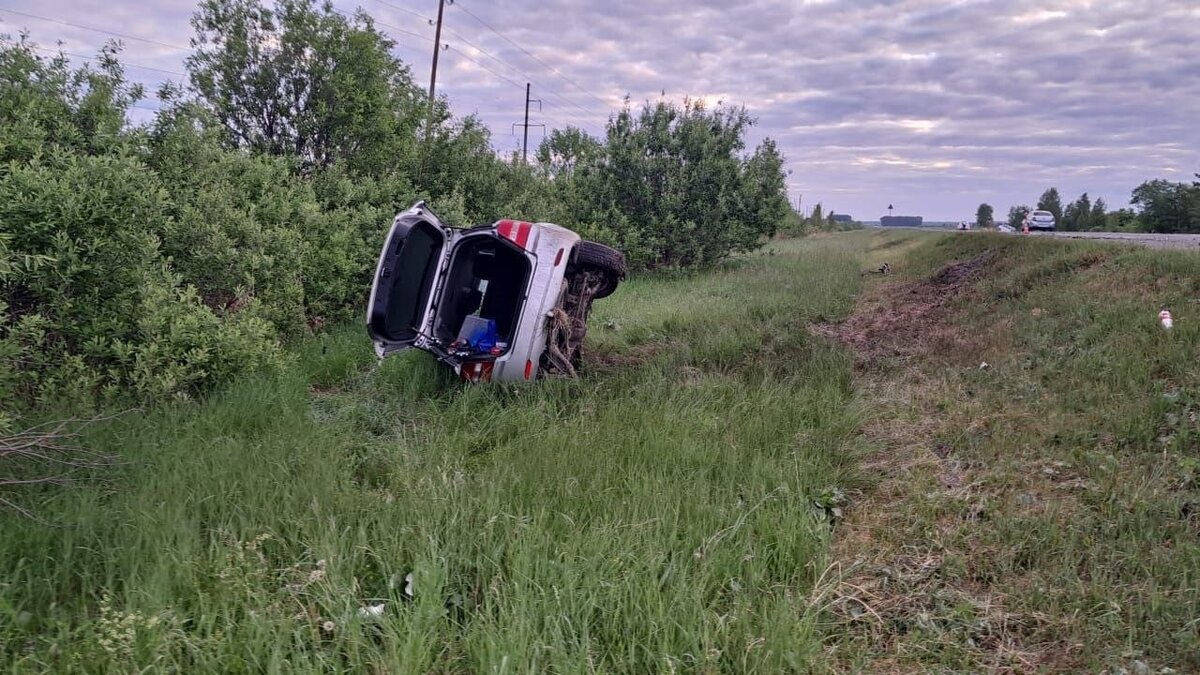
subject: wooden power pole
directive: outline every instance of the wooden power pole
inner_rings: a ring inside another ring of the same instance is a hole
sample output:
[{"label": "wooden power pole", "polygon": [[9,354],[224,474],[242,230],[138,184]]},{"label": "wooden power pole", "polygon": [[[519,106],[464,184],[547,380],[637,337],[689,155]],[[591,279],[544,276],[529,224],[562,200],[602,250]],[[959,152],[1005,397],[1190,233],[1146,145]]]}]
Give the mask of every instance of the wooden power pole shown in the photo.
[{"label": "wooden power pole", "polygon": [[436,23],[429,93],[429,103],[425,143],[428,144],[432,131],[436,94],[436,78],[440,51],[442,47],[441,42],[441,35],[444,11],[446,0],[439,0],[439,4]]}]

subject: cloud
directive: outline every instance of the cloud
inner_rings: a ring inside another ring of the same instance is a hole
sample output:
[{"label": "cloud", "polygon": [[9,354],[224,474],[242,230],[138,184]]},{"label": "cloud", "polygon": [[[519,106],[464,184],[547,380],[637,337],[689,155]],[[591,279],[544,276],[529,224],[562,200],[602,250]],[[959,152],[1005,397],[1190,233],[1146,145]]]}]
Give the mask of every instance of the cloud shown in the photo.
[{"label": "cloud", "polygon": [[[522,117],[525,81],[544,105],[530,117],[551,127],[574,124],[599,135],[610,112],[628,95],[634,103],[689,97],[746,106],[757,119],[752,141],[771,136],[788,157],[792,192],[862,218],[876,218],[889,205],[936,220],[968,218],[982,200],[1004,212],[1011,204],[1031,202],[1053,184],[1069,199],[1084,191],[1119,206],[1140,181],[1160,176],[1183,181],[1200,168],[1200,129],[1193,119],[1200,106],[1200,67],[1195,66],[1194,45],[1200,42],[1200,13],[1193,0],[753,0],[732,4],[722,0],[513,0],[504,3],[460,0],[447,8],[440,88],[459,114],[477,112],[492,129],[498,150],[515,148],[509,125]],[[176,45],[188,45],[191,5],[173,1],[19,0],[8,8]],[[397,54],[412,64],[416,81],[426,81],[433,31],[425,19],[437,11],[431,0],[360,0],[397,43]],[[90,55],[109,35],[15,15],[0,9],[0,30],[13,33],[25,27],[45,46],[61,39],[70,52]],[[126,59],[140,66],[180,72],[186,51],[127,39]],[[131,66],[129,74],[152,84],[172,76]],[[334,0],[339,10],[354,11],[350,0]]]}]

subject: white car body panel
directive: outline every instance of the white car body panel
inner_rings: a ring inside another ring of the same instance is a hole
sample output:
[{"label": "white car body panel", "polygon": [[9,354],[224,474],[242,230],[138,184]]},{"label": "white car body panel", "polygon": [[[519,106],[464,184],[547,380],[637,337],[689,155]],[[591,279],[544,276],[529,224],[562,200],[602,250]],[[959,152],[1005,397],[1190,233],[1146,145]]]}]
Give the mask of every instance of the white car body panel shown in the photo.
[{"label": "white car body panel", "polygon": [[[532,260],[532,274],[527,288],[525,304],[515,328],[508,353],[496,359],[491,377],[493,381],[534,380],[538,374],[542,354],[546,347],[546,330],[552,312],[558,305],[562,296],[567,264],[571,254],[581,237],[572,231],[551,223],[531,223],[526,249]],[[506,221],[499,221],[496,228],[500,237],[503,225]],[[522,224],[518,222],[514,226],[519,229]]]}]

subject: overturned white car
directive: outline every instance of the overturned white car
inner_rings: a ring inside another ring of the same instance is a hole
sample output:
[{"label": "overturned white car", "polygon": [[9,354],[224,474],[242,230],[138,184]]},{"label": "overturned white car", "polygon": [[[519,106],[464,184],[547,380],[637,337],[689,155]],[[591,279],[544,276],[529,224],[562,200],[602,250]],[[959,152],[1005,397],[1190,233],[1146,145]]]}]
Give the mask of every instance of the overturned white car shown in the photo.
[{"label": "overturned white car", "polygon": [[428,351],[469,381],[530,380],[545,372],[576,375],[592,301],[612,294],[627,271],[622,253],[598,243],[583,240],[575,232],[554,224],[506,220],[471,228],[456,228],[445,225],[422,201],[395,217],[378,263],[367,309],[367,328],[380,358],[412,347]]}]

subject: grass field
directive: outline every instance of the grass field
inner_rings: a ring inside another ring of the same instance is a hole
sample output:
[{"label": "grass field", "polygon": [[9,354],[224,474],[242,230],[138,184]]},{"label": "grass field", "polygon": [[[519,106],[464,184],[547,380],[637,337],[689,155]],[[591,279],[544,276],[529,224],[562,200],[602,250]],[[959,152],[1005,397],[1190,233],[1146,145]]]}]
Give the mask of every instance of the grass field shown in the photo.
[{"label": "grass field", "polygon": [[[831,522],[845,492],[853,489],[862,413],[851,388],[851,359],[844,349],[808,334],[808,324],[842,317],[851,307],[868,241],[864,235],[775,244],[772,249],[703,275],[633,280],[596,308],[590,373],[578,381],[553,380],[522,386],[461,386],[421,353],[375,362],[362,329],[350,326],[305,343],[285,372],[248,378],[198,404],[143,410],[93,428],[85,439],[91,448],[118,455],[127,463],[95,483],[22,496],[24,505],[51,525],[4,512],[0,560],[0,655],[8,672],[739,672],[802,671],[821,661],[822,575],[827,571]],[[361,608],[383,604],[378,616],[359,617]]]},{"label": "grass field", "polygon": [[[1200,672],[1200,257],[1191,254],[975,233],[856,232],[785,242],[707,274],[636,279],[596,307],[586,377],[520,386],[463,386],[420,353],[376,362],[359,326],[338,329],[304,343],[283,372],[250,377],[200,403],[140,411],[90,429],[87,444],[127,462],[96,482],[19,495],[41,523],[8,511],[0,515],[0,652],[6,672],[377,672],[382,673],[775,672]],[[863,276],[860,271],[887,261],[898,274]],[[1176,314],[1171,332],[1156,323],[1163,306]]]}]

